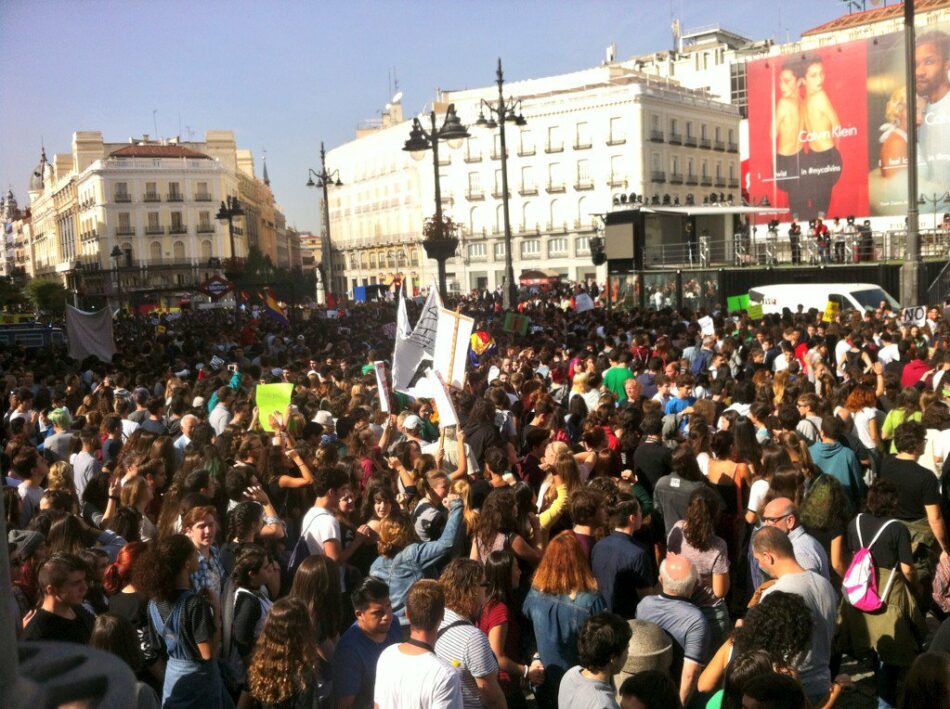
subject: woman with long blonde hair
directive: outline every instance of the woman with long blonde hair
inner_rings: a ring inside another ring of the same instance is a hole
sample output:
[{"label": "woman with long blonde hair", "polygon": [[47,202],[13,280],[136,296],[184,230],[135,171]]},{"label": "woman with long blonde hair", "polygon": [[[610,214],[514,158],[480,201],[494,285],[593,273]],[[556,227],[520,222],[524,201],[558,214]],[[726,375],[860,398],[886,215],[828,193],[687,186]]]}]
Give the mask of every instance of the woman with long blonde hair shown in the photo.
[{"label": "woman with long blonde hair", "polygon": [[580,485],[580,471],[574,456],[565,444],[557,442],[548,445],[541,468],[548,470],[549,474],[546,480],[540,486],[538,498],[538,507],[541,530],[550,534],[556,523],[561,522],[563,517],[567,517],[567,501],[570,496]]}]

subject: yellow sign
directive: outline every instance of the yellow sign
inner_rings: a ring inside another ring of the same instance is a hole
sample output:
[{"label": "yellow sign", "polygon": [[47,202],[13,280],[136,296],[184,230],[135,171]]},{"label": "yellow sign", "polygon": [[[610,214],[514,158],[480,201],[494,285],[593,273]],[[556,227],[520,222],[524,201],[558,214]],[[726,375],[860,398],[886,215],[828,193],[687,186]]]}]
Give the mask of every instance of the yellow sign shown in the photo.
[{"label": "yellow sign", "polygon": [[840,311],[840,304],[829,300],[826,304],[823,317],[823,322],[834,322],[836,319]]},{"label": "yellow sign", "polygon": [[748,316],[752,319],[756,320],[764,317],[763,308],[762,303],[750,303],[747,309]]}]

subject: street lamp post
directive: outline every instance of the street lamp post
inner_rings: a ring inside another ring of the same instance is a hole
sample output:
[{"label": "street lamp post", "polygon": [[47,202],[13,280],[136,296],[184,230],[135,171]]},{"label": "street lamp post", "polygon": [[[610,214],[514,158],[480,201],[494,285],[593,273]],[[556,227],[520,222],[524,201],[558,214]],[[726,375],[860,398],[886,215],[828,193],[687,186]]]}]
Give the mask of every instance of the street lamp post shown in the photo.
[{"label": "street lamp post", "polygon": [[433,157],[435,204],[435,227],[437,231],[434,239],[425,239],[424,246],[429,257],[438,261],[439,289],[444,302],[447,294],[445,264],[446,260],[453,255],[458,244],[457,240],[445,234],[442,207],[438,152],[440,140],[444,140],[450,148],[454,149],[460,146],[463,140],[469,137],[469,133],[457,116],[454,104],[449,104],[442,126],[438,128],[435,110],[430,111],[430,130],[426,132],[418,118],[414,118],[409,139],[405,142],[403,150],[407,151],[416,160],[422,160],[426,150],[431,149]]},{"label": "street lamp post", "polygon": [[119,308],[122,309],[121,284],[121,279],[119,271],[119,261],[124,255],[124,254],[120,247],[116,244],[111,251],[110,256],[114,261],[115,276],[116,282],[116,294]]},{"label": "street lamp post", "polygon": [[324,227],[324,236],[321,249],[322,261],[326,269],[326,283],[323,282],[323,275],[319,265],[316,270],[318,303],[322,305],[325,301],[325,296],[321,291],[332,294],[333,290],[332,245],[330,231],[330,224],[328,200],[328,187],[332,185],[338,187],[344,185],[340,179],[338,170],[328,171],[326,165],[326,155],[323,141],[320,147],[321,170],[319,173],[308,167],[309,176],[306,186],[313,188],[318,187],[322,189],[322,212]]},{"label": "street lamp post", "polygon": [[216,218],[221,221],[227,221],[228,227],[230,254],[226,270],[226,274],[229,279],[233,279],[233,275],[237,273],[241,270],[238,266],[234,234],[234,219],[244,216],[245,213],[241,204],[237,197],[229,195],[226,200],[222,201],[218,212]]},{"label": "street lamp post", "polygon": [[[520,127],[527,123],[520,111],[522,101],[504,98],[504,79],[501,59],[499,57],[496,73],[496,83],[498,87],[498,98],[496,106],[482,99],[480,114],[475,125],[492,129],[498,127],[500,131],[501,169],[504,231],[506,258],[506,284],[503,294],[503,303],[505,310],[517,307],[518,291],[514,278],[511,228],[510,224],[507,167],[507,155],[505,122],[509,121]],[[487,107],[490,118],[485,118],[484,111]]]}]

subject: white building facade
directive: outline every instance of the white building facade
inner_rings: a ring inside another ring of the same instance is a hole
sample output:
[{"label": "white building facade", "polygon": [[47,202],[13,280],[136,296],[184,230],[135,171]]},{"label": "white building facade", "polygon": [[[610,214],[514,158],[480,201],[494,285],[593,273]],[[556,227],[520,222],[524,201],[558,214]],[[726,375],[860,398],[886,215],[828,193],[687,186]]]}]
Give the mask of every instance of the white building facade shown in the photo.
[{"label": "white building facade", "polygon": [[[685,202],[688,193],[701,202],[704,193],[739,189],[738,109],[693,91],[615,63],[570,74],[507,84],[506,95],[520,100],[526,126],[507,125],[509,207],[515,277],[529,270],[551,271],[573,281],[605,281],[605,267],[594,268],[588,242],[600,226],[598,215],[608,212],[615,196],[633,193]],[[328,157],[339,170],[345,186],[331,193],[330,212],[333,247],[346,255],[344,277],[348,287],[383,282],[400,272],[426,285],[435,278],[435,263],[427,260],[420,244],[423,220],[434,213],[434,172],[431,153],[416,163],[402,149],[411,125],[406,120],[332,150]],[[451,103],[472,136],[456,151],[441,142],[439,174],[443,210],[459,227],[460,245],[455,258],[447,263],[448,288],[457,292],[501,288],[506,256],[504,230],[499,131],[476,127],[481,101],[497,99],[497,88],[440,92],[434,106],[440,118]]]}]

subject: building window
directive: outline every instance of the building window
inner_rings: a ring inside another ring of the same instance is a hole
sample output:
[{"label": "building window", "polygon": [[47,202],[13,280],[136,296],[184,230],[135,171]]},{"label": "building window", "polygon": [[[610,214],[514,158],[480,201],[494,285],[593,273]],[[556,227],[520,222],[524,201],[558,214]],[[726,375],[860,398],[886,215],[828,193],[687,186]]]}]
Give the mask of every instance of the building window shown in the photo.
[{"label": "building window", "polygon": [[591,140],[589,124],[586,122],[580,122],[576,124],[575,149],[582,149],[591,147]]},{"label": "building window", "polygon": [[128,183],[124,182],[117,182],[115,185],[115,192],[114,194],[116,202],[125,202],[132,201],[128,190]]},{"label": "building window", "polygon": [[502,184],[502,173],[501,169],[496,169],[494,176],[494,185],[493,196],[498,197],[503,197]]},{"label": "building window", "polygon": [[157,182],[145,182],[145,201],[160,201],[160,195],[158,191]]},{"label": "building window", "polygon": [[532,166],[522,166],[521,185],[521,190],[523,194],[532,194],[537,192],[535,184],[534,174]]},{"label": "building window", "polygon": [[169,182],[168,189],[168,201],[181,201],[181,197],[180,184],[177,182]]},{"label": "building window", "polygon": [[208,261],[212,256],[212,241],[205,239],[207,240],[202,240],[200,247],[200,257],[202,261]]},{"label": "building window", "polygon": [[678,130],[678,120],[674,118],[670,120],[671,134],[674,135],[678,135],[679,131]]},{"label": "building window", "polygon": [[469,161],[477,161],[481,159],[481,150],[477,138],[469,138],[466,142],[466,155],[465,159]]},{"label": "building window", "polygon": [[685,136],[688,138],[692,137],[693,133],[693,125],[691,121],[687,121],[686,123],[685,132]]},{"label": "building window", "polygon": [[746,62],[737,61],[730,64],[730,93],[731,103],[739,108],[741,118],[748,118],[748,98],[746,84]]},{"label": "building window", "polygon": [[539,239],[527,239],[522,242],[521,251],[522,258],[535,258],[541,255],[541,244]]},{"label": "building window", "polygon": [[690,157],[687,161],[687,176],[694,176],[694,160]]},{"label": "building window", "polygon": [[173,253],[174,261],[180,263],[184,261],[186,257],[185,252],[185,246],[184,242],[180,241],[176,241],[173,245]]},{"label": "building window", "polygon": [[149,254],[149,258],[153,263],[161,261],[162,255],[161,243],[158,241],[154,241],[150,243]]},{"label": "building window", "polygon": [[650,118],[651,124],[651,129],[656,131],[660,130],[660,123],[659,116],[655,114],[651,114]]},{"label": "building window", "polygon": [[625,142],[625,129],[622,117],[611,117],[609,125],[609,142],[612,144],[619,144]]},{"label": "building window", "polygon": [[707,132],[708,134],[707,125],[702,123],[701,128],[701,135],[700,137],[704,140],[708,138]]},{"label": "building window", "polygon": [[556,189],[563,187],[563,180],[561,174],[561,167],[560,163],[551,163],[548,168],[548,187]]},{"label": "building window", "polygon": [[486,248],[484,243],[476,243],[468,245],[468,254],[469,258],[478,259],[485,258],[486,254]]},{"label": "building window", "polygon": [[560,127],[556,126],[550,126],[548,129],[546,152],[559,152],[563,150],[563,141],[561,134]]},{"label": "building window", "polygon": [[563,237],[556,238],[550,239],[548,243],[549,255],[553,256],[558,255],[567,255],[568,251],[568,239]]},{"label": "building window", "polygon": [[159,220],[159,212],[147,212],[147,234],[159,234],[161,231]]},{"label": "building window", "polygon": [[589,159],[577,160],[577,187],[585,187],[591,185],[590,168]]},{"label": "building window", "polygon": [[580,236],[575,239],[575,253],[578,255],[586,255],[590,253],[589,236]]},{"label": "building window", "polygon": [[495,259],[504,259],[506,255],[506,246],[504,242],[496,242],[493,249]]},{"label": "building window", "polygon": [[524,156],[533,155],[535,154],[535,147],[533,135],[531,129],[522,129],[520,133],[520,143],[519,154]]},{"label": "building window", "polygon": [[478,197],[482,195],[482,192],[480,182],[480,172],[470,172],[468,175],[468,184],[469,198],[474,197]]},{"label": "building window", "polygon": [[176,211],[170,213],[171,221],[171,226],[170,233],[184,233],[185,230],[183,224],[182,217],[182,213]]}]

